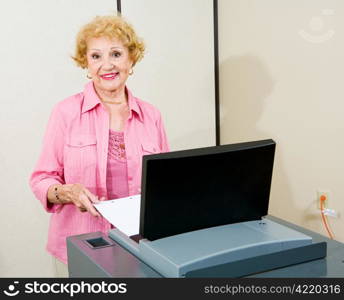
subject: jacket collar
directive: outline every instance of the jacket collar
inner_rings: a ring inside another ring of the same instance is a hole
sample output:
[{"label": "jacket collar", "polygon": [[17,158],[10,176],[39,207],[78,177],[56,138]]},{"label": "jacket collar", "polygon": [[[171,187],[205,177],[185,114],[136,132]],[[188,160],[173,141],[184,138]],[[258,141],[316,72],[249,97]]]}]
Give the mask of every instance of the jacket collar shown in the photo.
[{"label": "jacket collar", "polygon": [[101,104],[101,102],[98,96],[95,91],[92,80],[85,85],[83,95],[84,93],[84,97],[82,107],[82,113],[84,113],[92,109],[98,105],[99,104]]},{"label": "jacket collar", "polygon": [[[97,105],[101,104],[101,102],[94,88],[93,82],[91,81],[85,85],[84,92],[84,100],[82,106],[82,113],[84,113],[95,108]],[[138,102],[138,99],[133,96],[130,90],[126,87],[125,87],[128,97],[128,104],[130,112],[129,118],[133,117],[132,116],[132,112],[136,113],[140,121],[143,122],[143,118],[141,109]]]}]

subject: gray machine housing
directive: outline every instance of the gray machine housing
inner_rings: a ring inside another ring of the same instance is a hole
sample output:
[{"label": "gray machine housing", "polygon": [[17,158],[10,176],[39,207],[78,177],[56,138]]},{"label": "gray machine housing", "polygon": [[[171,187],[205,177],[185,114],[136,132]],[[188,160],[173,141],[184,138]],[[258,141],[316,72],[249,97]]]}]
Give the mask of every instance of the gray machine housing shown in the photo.
[{"label": "gray machine housing", "polygon": [[[136,242],[116,228],[109,232],[109,237],[115,241],[164,277],[186,277],[186,274],[196,274],[201,270],[208,270],[214,267],[227,265],[230,269],[231,264],[240,262],[244,264],[251,259],[261,257],[269,261],[269,257],[279,256],[274,263],[265,263],[265,270],[302,262],[319,258],[326,256],[326,244],[321,247],[313,247],[312,238],[302,233],[267,219],[245,222],[213,227],[180,234],[152,241],[145,239]],[[249,268],[246,273],[252,273],[253,269]],[[283,255],[288,251],[288,255]]]}]

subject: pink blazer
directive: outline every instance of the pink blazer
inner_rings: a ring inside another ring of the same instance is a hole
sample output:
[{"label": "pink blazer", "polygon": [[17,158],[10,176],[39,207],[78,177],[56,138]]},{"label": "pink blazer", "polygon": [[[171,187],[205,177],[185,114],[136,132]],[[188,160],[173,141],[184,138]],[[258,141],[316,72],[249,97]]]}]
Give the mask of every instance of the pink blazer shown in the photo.
[{"label": "pink blazer", "polygon": [[[95,195],[107,197],[106,174],[109,132],[109,116],[99,99],[93,87],[93,83],[89,82],[85,87],[83,92],[74,95],[58,103],[53,110],[46,131],[43,143],[43,147],[37,163],[30,178],[30,187],[47,212],[52,213],[50,221],[47,251],[67,264],[66,237],[90,232],[101,231],[105,233],[112,227],[104,218],[96,218],[87,212],[82,214],[74,205],[66,205],[52,204],[47,201],[47,192],[49,187],[54,184],[81,183]],[[152,105],[137,98],[127,89],[130,114],[124,130],[124,137],[126,148],[128,176],[129,195],[140,194],[142,155],[164,152],[170,151],[160,112]]]}]

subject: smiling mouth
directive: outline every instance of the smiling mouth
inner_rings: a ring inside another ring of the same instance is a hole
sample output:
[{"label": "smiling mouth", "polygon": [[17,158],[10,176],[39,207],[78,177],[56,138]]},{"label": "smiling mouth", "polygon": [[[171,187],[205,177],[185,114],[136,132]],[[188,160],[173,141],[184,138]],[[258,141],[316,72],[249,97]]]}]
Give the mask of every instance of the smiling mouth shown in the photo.
[{"label": "smiling mouth", "polygon": [[119,76],[119,72],[115,72],[117,73],[109,73],[100,75],[101,78],[105,80],[112,80]]}]

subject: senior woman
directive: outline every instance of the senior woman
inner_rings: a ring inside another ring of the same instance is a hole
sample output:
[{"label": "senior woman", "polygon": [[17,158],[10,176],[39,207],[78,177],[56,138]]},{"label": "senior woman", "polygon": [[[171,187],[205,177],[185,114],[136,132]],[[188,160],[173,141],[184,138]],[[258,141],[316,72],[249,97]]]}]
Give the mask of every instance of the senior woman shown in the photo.
[{"label": "senior woman", "polygon": [[144,45],[127,22],[120,17],[110,16],[97,17],[82,28],[78,34],[74,59],[77,65],[88,70],[87,76],[90,80],[85,86],[83,91],[58,103],[52,111],[45,135],[41,154],[30,179],[30,185],[34,194],[41,202],[47,212],[52,213],[48,237],[47,251],[60,261],[67,265],[66,236],[98,231],[106,232],[111,228],[111,224],[101,217],[92,204],[109,199],[114,199],[140,193],[142,155],[169,151],[169,149],[163,124],[159,111],[150,104],[135,97],[126,86],[127,77],[132,75],[135,64],[143,57]]}]

